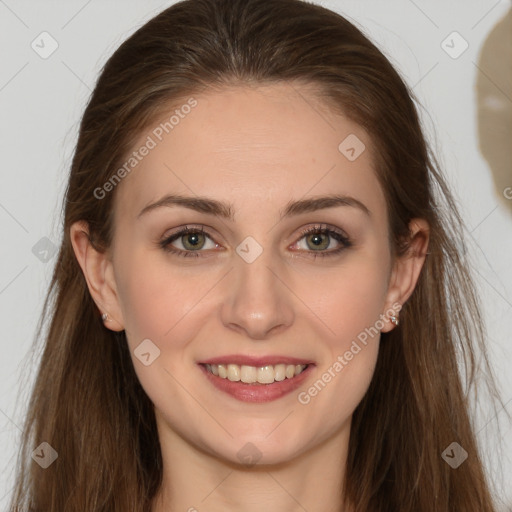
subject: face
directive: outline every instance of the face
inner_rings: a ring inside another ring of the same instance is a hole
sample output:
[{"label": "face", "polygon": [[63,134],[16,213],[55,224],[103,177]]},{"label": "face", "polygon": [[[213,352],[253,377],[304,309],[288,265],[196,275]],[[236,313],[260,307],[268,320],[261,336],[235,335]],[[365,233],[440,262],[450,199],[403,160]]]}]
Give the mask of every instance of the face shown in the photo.
[{"label": "face", "polygon": [[[115,232],[111,256],[114,295],[108,306],[118,325],[125,329],[136,373],[154,406],[160,433],[166,432],[205,453],[237,463],[247,456],[265,463],[284,462],[348,431],[351,417],[370,384],[378,353],[380,331],[392,330],[388,309],[400,299],[390,254],[385,199],[375,173],[371,141],[362,128],[318,102],[311,91],[288,84],[255,87],[241,86],[205,93],[174,107],[141,136],[133,151],[144,145],[151,147],[117,187],[114,212]],[[161,128],[177,108],[180,112],[166,131]]]}]

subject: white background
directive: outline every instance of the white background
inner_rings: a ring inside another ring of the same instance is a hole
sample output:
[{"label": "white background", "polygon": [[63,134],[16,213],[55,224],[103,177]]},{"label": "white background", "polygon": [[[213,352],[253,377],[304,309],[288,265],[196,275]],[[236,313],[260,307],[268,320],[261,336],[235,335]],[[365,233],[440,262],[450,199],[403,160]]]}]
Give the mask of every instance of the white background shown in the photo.
[{"label": "white background", "polygon": [[[33,254],[32,248],[42,237],[47,237],[57,246],[60,240],[60,208],[80,118],[101,66],[122,41],[141,25],[173,2],[143,1],[52,1],[0,0],[0,184],[0,309],[2,334],[0,364],[0,509],[7,509],[23,409],[35,369],[26,362],[55,258],[44,263]],[[505,413],[512,413],[512,350],[510,341],[512,326],[512,209],[494,189],[490,168],[478,150],[475,84],[479,71],[476,65],[484,39],[511,6],[507,0],[431,2],[425,0],[349,1],[331,0],[320,3],[349,17],[382,48],[414,90],[424,108],[423,114],[429,136],[458,198],[470,238],[469,251],[475,262],[475,272],[482,298],[483,312],[487,322],[489,348],[505,406],[497,414],[487,409],[475,421],[479,439],[489,454],[488,467],[493,479],[512,505],[512,432]],[[458,59],[450,58],[440,44],[453,31],[458,31],[470,46]],[[58,42],[58,48],[48,59],[42,59],[30,46],[44,30]],[[502,444],[498,453],[496,425],[502,425]],[[20,383],[24,383],[24,395],[18,395]],[[510,169],[508,186],[512,186],[512,169]],[[502,90],[503,101],[512,101]]]}]

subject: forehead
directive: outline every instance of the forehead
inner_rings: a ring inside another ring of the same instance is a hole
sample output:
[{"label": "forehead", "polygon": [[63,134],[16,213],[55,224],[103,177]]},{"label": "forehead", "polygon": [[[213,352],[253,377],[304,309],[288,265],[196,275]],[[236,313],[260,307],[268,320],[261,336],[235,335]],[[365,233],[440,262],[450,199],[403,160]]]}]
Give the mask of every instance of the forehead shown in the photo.
[{"label": "forehead", "polygon": [[133,218],[146,203],[168,193],[214,196],[225,199],[241,207],[260,200],[270,208],[274,199],[276,210],[291,198],[336,191],[366,198],[380,208],[384,207],[384,199],[374,170],[371,140],[361,127],[344,116],[333,112],[310,89],[288,83],[281,83],[256,87],[236,86],[186,97],[166,110],[142,133],[132,150],[138,153],[137,162],[118,187],[116,201],[116,217]]}]

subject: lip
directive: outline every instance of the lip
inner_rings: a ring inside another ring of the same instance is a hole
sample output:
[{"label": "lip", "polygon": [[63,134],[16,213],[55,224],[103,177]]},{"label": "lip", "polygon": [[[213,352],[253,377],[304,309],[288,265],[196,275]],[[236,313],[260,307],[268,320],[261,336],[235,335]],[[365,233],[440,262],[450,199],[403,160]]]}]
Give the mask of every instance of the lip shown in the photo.
[{"label": "lip", "polygon": [[256,356],[234,355],[230,355],[217,357],[202,361],[198,363],[203,365],[208,364],[225,364],[223,365],[232,364],[260,367],[268,365],[287,364],[299,365],[304,364],[313,365],[314,361],[281,355]]},{"label": "lip", "polygon": [[[219,390],[242,402],[262,403],[276,400],[289,394],[301,386],[311,373],[316,365],[306,362],[297,364],[309,364],[301,374],[292,378],[270,384],[247,384],[240,381],[236,382],[216,376],[211,373],[206,369],[205,364],[225,364],[221,362],[207,362],[197,364],[209,382]],[[226,358],[216,358],[208,361],[226,361]],[[279,361],[292,360],[292,358],[282,358],[275,364],[279,364]],[[244,361],[250,361],[254,362],[254,359],[244,357]],[[232,358],[228,360],[233,364],[240,364],[234,362]],[[264,360],[269,364],[269,357]],[[258,366],[251,363],[251,366]],[[291,362],[288,364],[295,364]],[[255,358],[257,360],[261,359]]]}]

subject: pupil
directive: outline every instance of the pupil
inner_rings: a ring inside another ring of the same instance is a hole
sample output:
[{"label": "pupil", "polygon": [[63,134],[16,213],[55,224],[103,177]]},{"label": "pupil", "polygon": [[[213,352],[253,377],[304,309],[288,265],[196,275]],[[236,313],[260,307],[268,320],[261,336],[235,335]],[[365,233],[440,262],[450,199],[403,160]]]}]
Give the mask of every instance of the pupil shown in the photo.
[{"label": "pupil", "polygon": [[322,243],[320,235],[314,235],[314,240],[313,238],[314,242],[312,242],[316,245],[320,245]]},{"label": "pupil", "polygon": [[183,237],[183,241],[185,248],[192,249],[196,249],[201,247],[203,242],[201,240],[201,236],[203,236],[199,233],[190,233]]},{"label": "pupil", "polygon": [[198,243],[198,234],[190,234],[189,237],[189,243],[192,245],[197,245]]},{"label": "pupil", "polygon": [[317,248],[326,248],[328,245],[328,238],[326,238],[324,242],[321,237],[325,236],[327,236],[322,233],[315,233],[317,234],[310,235],[310,242],[312,242],[311,246],[315,246]]}]

